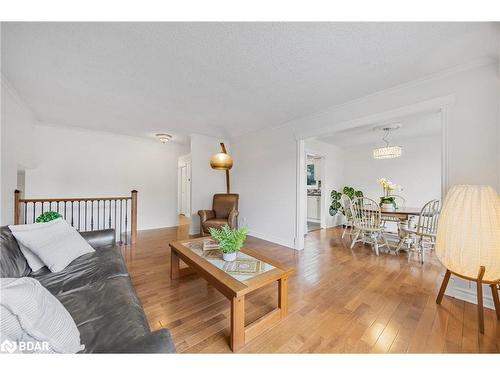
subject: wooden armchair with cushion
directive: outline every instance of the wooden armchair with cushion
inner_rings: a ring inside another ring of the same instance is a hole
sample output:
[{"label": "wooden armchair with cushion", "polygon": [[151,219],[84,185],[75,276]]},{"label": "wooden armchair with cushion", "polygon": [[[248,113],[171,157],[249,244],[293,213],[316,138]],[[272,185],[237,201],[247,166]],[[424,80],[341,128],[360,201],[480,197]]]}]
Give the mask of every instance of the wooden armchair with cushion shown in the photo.
[{"label": "wooden armchair with cushion", "polygon": [[202,236],[209,234],[208,228],[212,227],[219,228],[226,224],[231,228],[237,228],[238,205],[239,195],[237,194],[215,194],[213,197],[213,205],[212,210],[199,210],[198,214],[200,217],[200,232]]}]

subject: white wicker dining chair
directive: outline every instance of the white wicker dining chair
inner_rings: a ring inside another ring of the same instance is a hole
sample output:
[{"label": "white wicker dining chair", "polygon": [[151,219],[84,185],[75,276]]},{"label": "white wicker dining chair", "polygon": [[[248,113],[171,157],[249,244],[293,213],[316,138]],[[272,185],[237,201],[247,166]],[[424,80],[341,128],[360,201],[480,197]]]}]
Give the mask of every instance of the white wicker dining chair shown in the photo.
[{"label": "white wicker dining chair", "polygon": [[415,228],[401,227],[401,231],[403,235],[396,249],[396,253],[406,244],[411,256],[411,251],[417,252],[421,264],[424,264],[424,256],[426,247],[432,250],[434,246],[440,210],[440,200],[431,200],[424,205],[419,216],[417,225]]},{"label": "white wicker dining chair", "polygon": [[343,210],[346,221],[342,235],[342,239],[344,238],[347,231],[349,229],[348,235],[349,234],[352,238],[354,225],[353,220],[352,210],[351,205],[352,207],[352,202],[349,196],[345,194],[342,194],[339,202]]},{"label": "white wicker dining chair", "polygon": [[379,205],[372,199],[364,197],[360,197],[353,200],[351,207],[355,233],[351,246],[352,249],[357,242],[370,243],[373,247],[377,256],[379,255],[379,248],[385,246],[390,249],[387,241],[383,234],[383,228],[381,224],[381,213]]}]

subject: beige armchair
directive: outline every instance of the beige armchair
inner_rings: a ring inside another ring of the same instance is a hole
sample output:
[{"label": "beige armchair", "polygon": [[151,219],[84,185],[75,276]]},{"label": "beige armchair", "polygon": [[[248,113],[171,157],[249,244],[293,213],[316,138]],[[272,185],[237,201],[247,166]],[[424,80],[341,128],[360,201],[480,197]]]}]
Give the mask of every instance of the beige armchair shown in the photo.
[{"label": "beige armchair", "polygon": [[219,228],[226,224],[231,228],[237,228],[238,205],[239,195],[237,194],[215,194],[213,197],[213,205],[212,210],[199,210],[198,214],[200,217],[200,232],[201,236],[209,234],[208,228],[212,227]]}]

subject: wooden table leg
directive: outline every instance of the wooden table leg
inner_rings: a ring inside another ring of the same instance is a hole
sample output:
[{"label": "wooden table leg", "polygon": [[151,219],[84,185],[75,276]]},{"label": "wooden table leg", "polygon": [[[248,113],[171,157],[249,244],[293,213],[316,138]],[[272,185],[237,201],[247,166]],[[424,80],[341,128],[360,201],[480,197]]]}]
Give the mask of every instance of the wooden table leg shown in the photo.
[{"label": "wooden table leg", "polygon": [[278,306],[280,309],[281,318],[283,318],[287,315],[288,311],[288,277],[284,277],[278,280]]},{"label": "wooden table leg", "polygon": [[451,272],[447,269],[444,277],[442,283],[441,287],[436,300],[436,303],[439,304],[441,303],[447,286],[451,275]]},{"label": "wooden table leg", "polygon": [[175,279],[179,278],[180,260],[176,252],[172,247],[171,250],[171,254],[170,277],[171,279]]},{"label": "wooden table leg", "polygon": [[245,343],[245,297],[244,296],[240,297],[233,297],[231,301],[231,320],[230,345],[233,352],[239,351],[243,347]]},{"label": "wooden table leg", "polygon": [[495,304],[495,310],[497,314],[497,319],[500,320],[500,300],[498,297],[498,288],[496,284],[492,284],[490,285],[491,291],[492,296],[493,294],[493,301]]},{"label": "wooden table leg", "polygon": [[480,333],[484,334],[484,313],[483,300],[482,285],[482,281],[485,271],[485,267],[481,265],[480,270],[478,275],[477,284],[477,301],[478,315],[478,319],[479,329]]},{"label": "wooden table leg", "polygon": [[497,319],[500,320],[500,301],[499,296],[498,289],[496,284],[491,284],[490,286],[492,293],[494,304],[496,312]]}]

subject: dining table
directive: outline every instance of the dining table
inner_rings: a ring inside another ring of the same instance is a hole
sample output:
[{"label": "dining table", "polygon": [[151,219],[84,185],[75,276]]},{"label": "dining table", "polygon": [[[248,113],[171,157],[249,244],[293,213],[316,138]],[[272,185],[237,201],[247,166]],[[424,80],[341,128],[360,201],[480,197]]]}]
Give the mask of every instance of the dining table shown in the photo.
[{"label": "dining table", "polygon": [[421,208],[417,207],[400,207],[393,209],[388,209],[381,207],[380,208],[382,217],[390,217],[392,218],[399,219],[399,221],[405,221],[409,219],[409,217],[414,216],[419,216],[421,211]]}]

